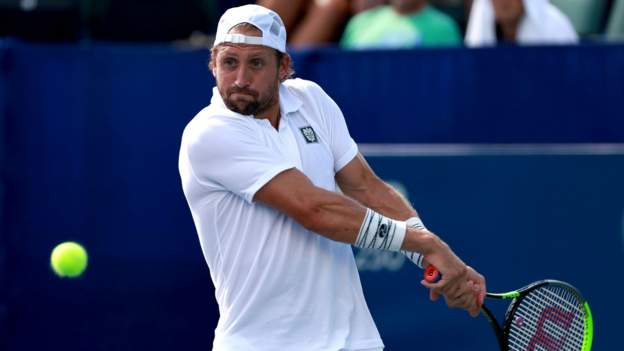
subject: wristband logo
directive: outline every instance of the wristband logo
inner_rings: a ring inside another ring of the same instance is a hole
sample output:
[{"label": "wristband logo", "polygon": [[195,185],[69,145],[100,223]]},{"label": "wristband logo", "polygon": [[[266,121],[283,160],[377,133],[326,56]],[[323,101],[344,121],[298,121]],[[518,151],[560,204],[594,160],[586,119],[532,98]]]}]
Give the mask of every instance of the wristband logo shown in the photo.
[{"label": "wristband logo", "polygon": [[377,233],[378,237],[383,238],[385,237],[388,232],[388,228],[387,224],[383,223],[379,228]]}]

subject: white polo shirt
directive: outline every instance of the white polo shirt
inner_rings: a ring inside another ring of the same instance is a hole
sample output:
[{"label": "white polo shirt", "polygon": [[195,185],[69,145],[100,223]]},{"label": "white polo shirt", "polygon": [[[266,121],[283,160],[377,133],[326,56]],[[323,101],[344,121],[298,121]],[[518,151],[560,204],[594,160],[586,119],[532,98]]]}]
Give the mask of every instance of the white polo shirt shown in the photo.
[{"label": "white polo shirt", "polygon": [[253,202],[254,194],[273,177],[287,169],[296,168],[303,172],[315,185],[330,191],[337,191],[334,175],[357,155],[357,146],[350,136],[340,108],[316,83],[295,78],[280,84],[279,93],[281,116],[278,130],[272,127],[269,121],[239,114],[227,109],[215,87],[210,105],[201,111],[186,127],[182,138],[179,167],[183,188],[197,229],[202,249],[215,287],[220,313],[219,323],[215,331],[214,350],[233,351],[307,351],[333,351],[384,347],[364,299],[357,269],[350,245],[333,241],[306,229],[286,215],[263,204]]}]

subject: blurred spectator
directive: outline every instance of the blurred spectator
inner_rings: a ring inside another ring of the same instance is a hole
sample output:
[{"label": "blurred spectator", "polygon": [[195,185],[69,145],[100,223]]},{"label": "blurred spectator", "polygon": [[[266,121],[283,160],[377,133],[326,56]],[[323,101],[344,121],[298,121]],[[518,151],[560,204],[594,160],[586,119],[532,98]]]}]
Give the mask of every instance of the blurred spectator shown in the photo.
[{"label": "blurred spectator", "polygon": [[624,40],[624,0],[615,0],[611,12],[608,23],[607,28],[606,34],[608,39],[613,40]]},{"label": "blurred spectator", "polygon": [[349,21],[341,41],[341,46],[345,48],[411,48],[421,46],[461,45],[461,35],[457,24],[452,18],[430,6],[426,0],[390,0],[390,5],[379,6],[356,15]]},{"label": "blurred spectator", "polygon": [[568,18],[558,9],[546,0],[474,0],[469,19],[465,42],[467,46],[475,47],[480,46],[494,45],[498,42],[505,42],[521,44],[566,44],[578,42],[578,36]]},{"label": "blurred spectator", "polygon": [[314,46],[334,43],[339,40],[345,25],[351,15],[371,8],[386,2],[385,0],[258,0],[258,4],[271,9],[278,13],[282,19],[289,34],[288,43],[292,46]]}]

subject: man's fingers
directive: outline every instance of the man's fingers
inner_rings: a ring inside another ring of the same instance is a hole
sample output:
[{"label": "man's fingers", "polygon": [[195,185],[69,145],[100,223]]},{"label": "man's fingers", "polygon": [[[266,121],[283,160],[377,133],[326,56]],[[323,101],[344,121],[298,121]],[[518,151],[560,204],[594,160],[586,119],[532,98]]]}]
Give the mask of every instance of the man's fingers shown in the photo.
[{"label": "man's fingers", "polygon": [[471,300],[471,306],[468,310],[470,315],[473,317],[475,317],[479,315],[481,308],[482,304],[477,300],[473,297]]},{"label": "man's fingers", "polygon": [[473,317],[479,316],[480,308],[474,295],[472,294],[467,294],[461,298],[461,305],[460,307],[464,309]]},{"label": "man's fingers", "polygon": [[421,280],[421,285],[431,290],[432,289],[440,289],[441,287],[444,283],[441,281],[434,283],[427,282],[425,279]]},{"label": "man's fingers", "polygon": [[442,291],[443,295],[447,297],[452,300],[456,300],[461,298],[463,296],[468,292],[472,292],[473,286],[472,282],[465,282],[467,283],[459,284],[455,284],[451,287],[449,287]]},{"label": "man's fingers", "polygon": [[[462,295],[456,298],[452,298],[446,295],[445,296],[445,300],[448,307],[453,308],[460,308],[468,310],[470,306],[471,302],[470,301],[470,296],[464,295]],[[474,301],[471,303],[474,304]]]},{"label": "man's fingers", "polygon": [[485,283],[485,279],[482,285],[480,285],[480,290],[478,294],[479,298],[479,306],[481,306],[484,304],[484,300],[486,296],[487,292],[487,289]]},{"label": "man's fingers", "polygon": [[443,274],[441,279],[434,283],[430,283],[425,280],[421,281],[422,285],[430,289],[430,298],[434,301],[438,299],[441,294],[444,298],[446,303],[450,308],[461,308],[467,311],[473,317],[478,316],[486,296],[486,287],[484,277],[468,265],[463,269],[448,272],[451,274]]},{"label": "man's fingers", "polygon": [[440,294],[439,292],[433,289],[431,290],[430,291],[430,300],[435,301],[439,298]]},{"label": "man's fingers", "polygon": [[420,284],[429,289],[434,289],[440,292],[441,293],[445,293],[449,287],[450,286],[448,285],[453,283],[445,279],[441,279],[438,281],[434,283],[429,282],[423,279]]},{"label": "man's fingers", "polygon": [[438,282],[434,283],[430,283],[423,279],[421,282],[421,286],[422,285],[429,289],[430,300],[432,301],[436,301],[439,297],[441,295],[440,288],[441,287],[443,283]]},{"label": "man's fingers", "polygon": [[485,286],[481,285],[476,285],[476,283],[474,288],[473,288],[476,301],[476,302],[480,308],[484,303],[485,298],[487,293],[486,290]]}]

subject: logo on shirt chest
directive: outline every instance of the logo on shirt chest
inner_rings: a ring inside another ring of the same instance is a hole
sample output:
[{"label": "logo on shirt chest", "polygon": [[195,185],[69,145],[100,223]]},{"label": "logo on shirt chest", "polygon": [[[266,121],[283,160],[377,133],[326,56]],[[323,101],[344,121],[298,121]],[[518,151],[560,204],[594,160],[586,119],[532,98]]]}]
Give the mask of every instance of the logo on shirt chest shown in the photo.
[{"label": "logo on shirt chest", "polygon": [[307,127],[300,128],[300,130],[305,139],[307,143],[318,143],[318,138],[315,132],[311,126],[307,126]]}]

